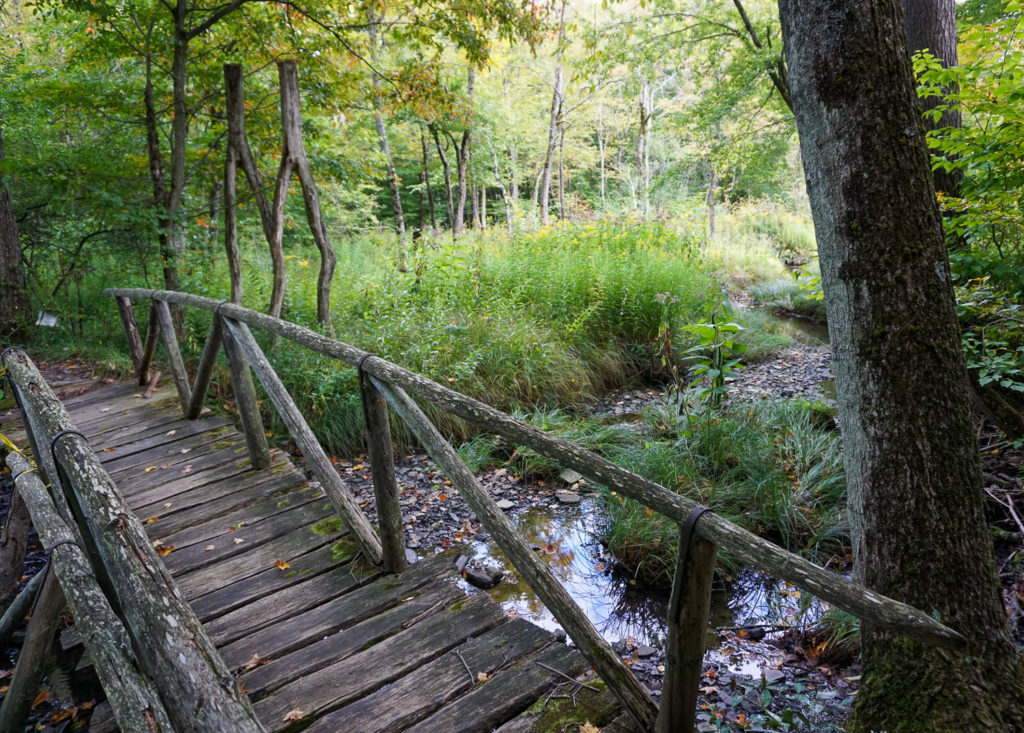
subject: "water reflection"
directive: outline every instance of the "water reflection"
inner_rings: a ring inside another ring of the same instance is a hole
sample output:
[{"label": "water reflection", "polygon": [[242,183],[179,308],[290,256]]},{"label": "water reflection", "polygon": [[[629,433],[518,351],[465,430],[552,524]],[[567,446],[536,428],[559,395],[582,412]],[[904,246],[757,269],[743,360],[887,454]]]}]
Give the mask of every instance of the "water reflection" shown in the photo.
[{"label": "water reflection", "polygon": [[[511,518],[521,534],[536,550],[598,630],[611,642],[630,637],[640,644],[662,649],[665,637],[668,595],[637,587],[623,574],[614,570],[614,563],[598,540],[600,512],[595,500],[587,497],[578,505],[553,504],[534,508]],[[819,602],[804,598],[797,588],[749,570],[725,576],[725,584],[716,588],[712,598],[712,627],[722,629],[759,625],[771,629],[815,621],[824,610]],[[476,542],[472,547],[472,557],[486,563],[498,564],[506,570],[506,580],[488,592],[509,612],[514,612],[547,629],[558,629],[559,625],[526,583],[516,577],[515,569],[492,542]]]}]

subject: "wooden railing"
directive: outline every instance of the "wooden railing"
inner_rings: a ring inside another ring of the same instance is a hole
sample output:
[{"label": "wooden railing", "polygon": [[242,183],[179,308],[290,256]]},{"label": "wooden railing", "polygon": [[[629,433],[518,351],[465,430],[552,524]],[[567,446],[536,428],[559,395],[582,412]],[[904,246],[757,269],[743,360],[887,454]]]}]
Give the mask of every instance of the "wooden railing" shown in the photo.
[{"label": "wooden railing", "polygon": [[[35,465],[10,442],[3,448],[19,497],[24,501],[48,556],[47,568],[37,574],[41,587],[36,595],[30,587],[21,592],[12,609],[23,599],[34,607],[12,681],[0,712],[0,730],[21,730],[39,684],[58,620],[67,602],[76,621],[75,627],[93,663],[121,730],[131,733],[226,731],[245,733],[263,730],[244,692],[240,689],[193,611],[168,574],[146,534],[84,436],[76,430],[65,409],[24,351],[8,348],[0,358],[20,409]],[[14,613],[16,622],[26,615]]]},{"label": "wooden railing", "polygon": [[[267,447],[247,366],[252,368],[339,513],[349,522],[364,554],[372,562],[397,573],[405,564],[400,510],[391,454],[387,404],[403,421],[445,473],[521,575],[542,600],[608,688],[645,729],[664,732],[693,730],[716,550],[719,546],[750,566],[787,581],[870,624],[935,645],[962,649],[965,638],[914,608],[848,581],[735,525],[694,502],[570,442],[548,434],[495,409],[372,354],[294,324],[231,303],[179,292],[137,289],[111,289],[104,293],[117,299],[140,382],[145,383],[159,332],[167,349],[179,396],[188,416],[195,417],[202,405],[219,345],[223,340],[242,423],[254,465],[266,464]],[[486,431],[533,450],[670,518],[680,526],[679,553],[669,609],[666,669],[660,708],[483,488],[409,394],[445,410]],[[357,368],[366,418],[367,439],[381,532],[377,535],[339,477],[249,330],[251,326]],[[215,317],[191,388],[170,324],[168,303],[210,311]],[[131,299],[153,301],[145,343],[135,324]]]}]

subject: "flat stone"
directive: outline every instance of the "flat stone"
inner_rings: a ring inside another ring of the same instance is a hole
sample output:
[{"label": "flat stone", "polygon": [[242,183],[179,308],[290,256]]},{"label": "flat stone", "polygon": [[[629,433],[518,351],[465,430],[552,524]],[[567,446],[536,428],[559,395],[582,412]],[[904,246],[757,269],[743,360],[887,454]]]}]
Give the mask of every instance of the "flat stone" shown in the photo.
[{"label": "flat stone", "polygon": [[515,503],[506,499],[496,502],[497,507],[502,510],[505,511],[512,509],[515,505]]},{"label": "flat stone", "polygon": [[579,473],[570,469],[565,469],[559,474],[559,478],[567,484],[575,484],[583,478],[582,474]]},{"label": "flat stone", "polygon": [[582,501],[580,495],[574,492],[564,491],[556,492],[556,497],[561,503],[572,504]]},{"label": "flat stone", "polygon": [[762,671],[764,678],[767,682],[773,682],[786,678],[786,674],[780,670],[769,668],[767,668]]},{"label": "flat stone", "polygon": [[642,645],[637,648],[636,652],[638,657],[643,658],[651,657],[657,653],[657,650],[649,646],[645,645]]}]

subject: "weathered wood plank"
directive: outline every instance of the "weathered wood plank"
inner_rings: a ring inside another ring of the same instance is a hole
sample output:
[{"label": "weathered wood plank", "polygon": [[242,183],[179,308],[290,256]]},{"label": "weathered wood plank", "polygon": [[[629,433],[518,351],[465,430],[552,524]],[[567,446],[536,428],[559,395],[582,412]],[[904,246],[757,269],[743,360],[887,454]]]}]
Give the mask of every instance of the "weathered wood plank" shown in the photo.
[{"label": "weathered wood plank", "polygon": [[[275,635],[268,633],[265,638],[258,633],[278,623],[282,623],[365,585],[370,584],[380,576],[376,572],[363,576],[352,563],[346,563],[319,574],[302,577],[298,583],[253,599],[248,603],[207,623],[207,629],[218,645],[222,654],[229,663],[248,660],[255,652],[265,656],[278,656],[287,648],[310,641],[299,637],[292,637],[283,648],[264,640]],[[254,637],[248,642],[247,637]]]},{"label": "weathered wood plank", "polygon": [[180,431],[176,428],[171,428],[144,441],[139,441],[134,444],[135,449],[128,453],[113,455],[115,451],[97,452],[100,459],[108,473],[115,474],[134,467],[158,464],[171,460],[176,461],[186,461],[203,451],[210,452],[226,445],[221,442],[227,440],[237,440],[239,436],[232,426],[224,421],[202,420],[189,423],[198,426],[204,423],[212,423],[204,426],[205,430]]},{"label": "weathered wood plank", "polygon": [[169,482],[177,478],[193,475],[200,475],[208,469],[215,468],[236,459],[244,453],[244,444],[236,433],[227,429],[214,439],[213,445],[198,443],[200,447],[185,454],[172,453],[139,461],[132,461],[124,467],[108,471],[118,484],[125,486],[126,496],[132,496],[140,485],[150,486],[159,485],[164,481]]},{"label": "weathered wood plank", "polygon": [[161,444],[170,430],[175,430],[178,438],[182,439],[192,436],[198,436],[232,425],[230,419],[222,417],[212,417],[194,421],[184,420],[176,416],[169,422],[147,423],[147,427],[139,429],[135,432],[116,437],[103,435],[89,436],[91,445],[104,465],[115,459],[126,457],[134,453],[146,450]]},{"label": "weathered wood plank", "polygon": [[[438,559],[418,564],[397,578],[366,585],[310,609],[270,625],[256,619],[252,611],[244,608],[210,625],[211,633],[218,633],[221,639],[231,639],[232,643],[221,649],[225,659],[247,659],[254,653],[276,658],[365,621],[401,604],[402,600],[440,581],[450,570],[449,562]],[[332,654],[339,653],[329,644],[318,652],[303,648],[302,669],[310,669],[317,665],[318,659],[327,660]],[[294,669],[294,664],[282,662],[277,668]],[[278,674],[276,669],[267,671],[261,678]],[[261,629],[245,633],[258,625],[262,625]]]},{"label": "weathered wood plank", "polygon": [[[320,511],[329,511],[328,502],[323,499],[318,489],[307,485],[302,488],[287,494],[261,497],[261,500],[227,513],[211,516],[204,512],[196,515],[196,521],[179,531],[171,534],[155,534],[147,525],[147,532],[152,537],[161,539],[166,546],[174,545],[179,553],[190,546],[202,543],[204,546],[213,541],[230,537],[245,537],[245,535],[233,535],[237,531],[264,522],[280,514],[317,502]],[[159,521],[150,523],[154,526]],[[207,521],[199,521],[200,517]]]},{"label": "weathered wood plank", "polygon": [[506,620],[499,606],[485,594],[478,594],[452,608],[443,611],[347,659],[316,671],[279,689],[274,693],[255,704],[256,712],[269,731],[284,730],[290,723],[283,718],[292,710],[301,710],[305,718],[316,718],[408,673],[464,642],[467,636],[474,636]]},{"label": "weathered wood plank", "polygon": [[[551,634],[521,619],[514,619],[457,647],[458,656],[454,650],[389,685],[320,719],[309,728],[309,732],[328,733],[344,729],[353,732],[396,733],[416,723],[482,682],[475,675],[491,676],[499,668],[552,642]],[[476,730],[488,730],[485,721]]]},{"label": "weathered wood plank", "polygon": [[291,558],[281,558],[291,564],[288,573],[272,568],[245,579],[217,588],[200,588],[196,594],[190,596],[191,605],[205,624],[217,617],[251,603],[255,599],[260,598],[281,589],[293,586],[338,566],[346,565],[348,558],[336,558],[331,544],[325,544]]},{"label": "weathered wood plank", "polygon": [[279,539],[332,515],[332,509],[327,502],[305,503],[288,511],[265,518],[250,519],[250,523],[242,525],[239,521],[236,531],[231,531],[231,525],[224,524],[222,534],[208,539],[202,543],[184,547],[175,546],[175,550],[164,558],[165,565],[176,576],[215,564],[221,566],[228,559],[250,551],[255,547]]},{"label": "weathered wood plank", "polygon": [[237,454],[221,453],[214,459],[218,465],[206,466],[202,469],[174,479],[163,477],[166,483],[158,484],[147,474],[125,482],[124,494],[133,506],[154,504],[167,501],[190,490],[214,484],[230,477],[245,473],[253,473],[248,456]]},{"label": "weathered wood plank", "polygon": [[[157,521],[147,524],[147,532],[153,539],[161,539],[207,519],[214,520],[234,510],[244,508],[262,499],[277,496],[283,492],[290,491],[306,483],[305,476],[294,469],[277,474],[269,474],[264,472],[238,476],[219,483],[217,488],[224,494],[212,498],[204,488],[195,490],[208,500],[190,504],[191,497],[187,495],[181,496],[166,509],[158,505],[152,508],[159,512]],[[155,515],[144,511],[148,507],[136,508],[139,513],[148,518]]]},{"label": "weathered wood plank", "polygon": [[[244,579],[268,569],[274,569],[282,575],[284,571],[275,568],[275,562],[287,562],[289,558],[297,556],[310,549],[340,539],[344,534],[335,531],[325,535],[315,532],[311,524],[298,529],[283,537],[251,548],[242,554],[223,560],[215,566],[202,568],[181,574],[176,577],[177,585],[186,596],[198,595],[205,589],[211,590],[220,588],[230,582]],[[352,557],[356,553],[351,551]]]},{"label": "weathered wood plank", "polygon": [[[421,591],[416,591],[403,603],[355,625],[274,658],[269,664],[252,672],[245,683],[253,700],[258,700],[282,686],[318,669],[340,661],[400,631],[406,626],[441,611],[465,597],[465,593],[451,584],[440,584]],[[242,650],[237,646],[229,655],[240,660],[247,659],[252,655],[233,656]]]},{"label": "weathered wood plank", "polygon": [[525,710],[554,685],[565,681],[539,665],[544,664],[571,676],[579,675],[587,666],[583,658],[574,650],[559,643],[522,661],[510,669],[500,672],[459,699],[407,730],[419,733],[435,733],[440,730],[449,733],[472,733],[489,730]]}]

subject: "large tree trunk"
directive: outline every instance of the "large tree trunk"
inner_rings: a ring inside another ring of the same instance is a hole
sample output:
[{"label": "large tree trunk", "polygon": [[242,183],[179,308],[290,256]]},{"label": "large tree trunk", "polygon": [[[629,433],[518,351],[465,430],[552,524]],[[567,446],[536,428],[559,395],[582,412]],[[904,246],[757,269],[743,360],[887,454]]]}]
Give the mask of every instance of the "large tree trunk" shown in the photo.
[{"label": "large tree trunk", "polygon": [[792,93],[818,244],[834,360],[858,579],[875,590],[918,607],[969,638],[966,653],[942,651],[865,626],[862,633],[864,678],[850,725],[852,730],[1010,730],[1024,718],[1024,674],[1008,630],[985,520],[980,465],[969,409],[967,380],[942,230],[898,5],[875,0],[779,0]]},{"label": "large tree trunk", "polygon": [[[27,335],[31,312],[31,307],[28,294],[22,254],[12,202],[6,186],[0,180],[0,339],[16,339]],[[0,160],[4,158],[3,138],[0,130]]]},{"label": "large tree trunk", "polygon": [[[926,49],[941,62],[942,66],[946,68],[957,65],[958,59],[955,19],[955,0],[903,0],[908,48],[911,54]],[[940,168],[933,171],[933,179],[937,190],[949,195],[957,195],[962,171],[945,171]],[[930,130],[945,127],[961,127],[961,114],[959,108],[953,107],[944,112],[938,122],[932,122],[929,116],[925,121],[925,127]],[[927,97],[919,100],[925,113],[943,101],[940,97]]]}]

